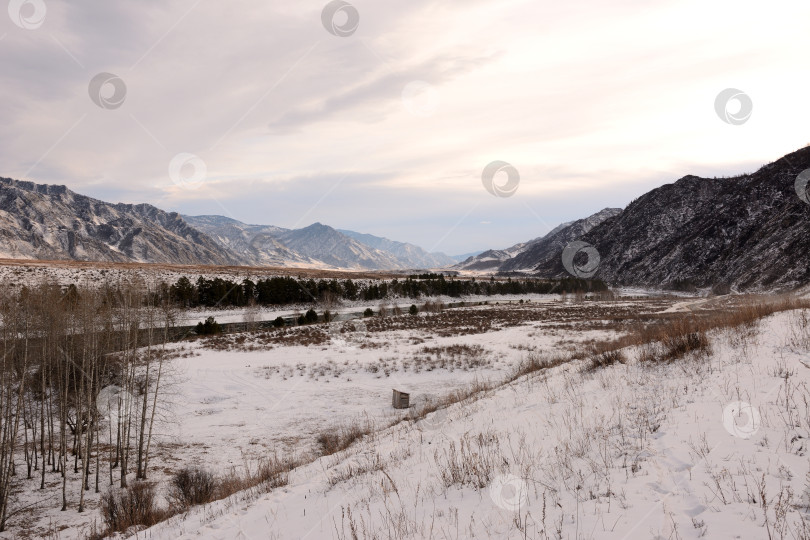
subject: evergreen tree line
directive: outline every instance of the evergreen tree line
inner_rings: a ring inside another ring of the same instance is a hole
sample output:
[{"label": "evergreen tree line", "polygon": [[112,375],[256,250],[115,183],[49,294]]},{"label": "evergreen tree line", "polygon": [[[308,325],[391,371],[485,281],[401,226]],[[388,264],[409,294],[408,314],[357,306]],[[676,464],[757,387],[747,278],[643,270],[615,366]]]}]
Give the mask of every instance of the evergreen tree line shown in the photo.
[{"label": "evergreen tree line", "polygon": [[497,295],[550,294],[606,291],[607,287],[602,281],[571,278],[552,280],[527,279],[521,280],[509,278],[505,280],[447,279],[442,275],[427,274],[418,276],[409,276],[404,279],[382,280],[370,282],[356,282],[350,279],[305,279],[290,277],[274,277],[256,281],[245,279],[240,282],[219,278],[207,279],[201,276],[194,282],[183,276],[174,284],[161,286],[158,301],[170,301],[186,307],[245,306],[253,304],[266,305],[300,304],[333,300],[364,300],[369,301],[402,298],[412,299],[443,295],[451,297],[474,295],[492,296]]}]

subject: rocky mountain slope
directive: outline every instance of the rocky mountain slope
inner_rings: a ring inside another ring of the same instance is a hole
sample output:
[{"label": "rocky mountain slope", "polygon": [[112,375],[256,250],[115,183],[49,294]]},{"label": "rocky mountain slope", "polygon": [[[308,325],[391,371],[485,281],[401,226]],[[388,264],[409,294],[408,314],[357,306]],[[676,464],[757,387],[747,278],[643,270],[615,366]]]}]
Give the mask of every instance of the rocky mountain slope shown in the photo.
[{"label": "rocky mountain slope", "polygon": [[[522,271],[545,277],[563,277],[571,275],[563,266],[562,251],[574,240],[593,246],[599,256],[599,266],[594,276],[612,284],[675,287],[715,287],[719,290],[753,291],[795,288],[810,283],[810,205],[805,191],[803,200],[797,192],[797,177],[810,167],[810,147],[806,147],[765,166],[752,174],[723,178],[705,178],[689,175],[644,194],[623,210],[608,209],[546,236],[497,266],[500,271]],[[585,264],[589,257],[584,256],[577,264]]]},{"label": "rocky mountain slope", "polygon": [[189,224],[207,234],[223,248],[232,252],[247,264],[295,267],[362,269],[370,270],[418,268],[422,269],[448,266],[456,262],[442,254],[430,254],[417,246],[352,231],[340,231],[326,225],[316,223],[305,228],[292,230],[274,226],[246,224],[227,217],[210,216],[182,216]]},{"label": "rocky mountain slope", "polygon": [[[798,175],[810,167],[810,147],[805,147],[761,168],[753,174],[727,178],[704,178],[685,176],[676,182],[653,190],[634,201],[619,215],[604,222],[580,238],[597,248],[602,257],[597,276],[614,283],[655,285],[687,280],[698,286],[723,285],[740,290],[791,288],[810,283],[810,205],[797,193],[796,182]],[[542,274],[560,274],[559,261],[547,260],[535,267]]]},{"label": "rocky mountain slope", "polygon": [[8,258],[59,259],[110,261],[167,262],[186,264],[233,264],[239,261],[232,255],[219,247],[211,238],[189,226],[177,213],[168,213],[148,204],[111,204],[75,193],[63,186],[37,184],[0,177],[0,256]]},{"label": "rocky mountain slope", "polygon": [[588,217],[565,224],[556,228],[538,241],[533,242],[518,254],[502,263],[500,267],[501,271],[520,271],[533,270],[540,262],[552,259],[559,259],[562,251],[569,243],[580,238],[584,234],[605,221],[621,213],[622,209],[614,208],[606,208]]},{"label": "rocky mountain slope", "polygon": [[644,194],[623,210],[606,209],[592,216],[560,227],[543,237],[505,250],[490,250],[456,265],[456,269],[520,272],[546,277],[565,277],[571,275],[563,263],[563,251],[575,241],[580,242],[575,266],[587,264],[592,260],[583,252],[595,249],[597,266],[594,276],[612,284],[675,287],[715,287],[717,291],[730,290],[746,291],[788,289],[810,284],[810,197],[797,178],[810,179],[810,173],[801,174],[810,168],[810,147],[805,147],[761,168],[756,173],[724,178],[705,178],[689,175]]},{"label": "rocky mountain slope", "polygon": [[402,263],[393,255],[364,245],[328,226],[316,223],[302,229],[290,230],[281,233],[277,238],[287,247],[307,257],[320,260],[331,266],[345,268],[372,269],[397,269],[403,267]]},{"label": "rocky mountain slope", "polygon": [[451,258],[458,263],[463,262],[469,258],[474,257],[482,253],[484,250],[476,250],[478,251],[469,252],[464,254],[450,255]]},{"label": "rocky mountain slope", "polygon": [[458,262],[441,252],[429,253],[420,247],[412,244],[400,242],[377,236],[339,229],[339,232],[367,246],[390,254],[397,258],[406,268],[436,268],[450,266]]},{"label": "rocky mountain slope", "polygon": [[517,244],[511,247],[502,250],[496,249],[492,249],[484,251],[477,255],[469,257],[465,260],[455,265],[453,269],[462,270],[485,271],[498,271],[504,262],[518,255],[532,244],[543,238],[538,238],[531,241]]},{"label": "rocky mountain slope", "polygon": [[277,237],[289,230],[278,227],[261,225],[249,225],[227,217],[214,215],[202,216],[190,216],[182,215],[183,219],[192,226],[208,235],[223,248],[229,250],[242,260],[244,264],[256,266],[326,267],[325,263],[307,257],[285,246]]},{"label": "rocky mountain slope", "polygon": [[440,254],[429,254],[416,246],[352,232],[366,242],[379,245],[395,252],[377,249],[325,225],[317,223],[303,229],[291,230],[273,226],[245,224],[222,216],[185,216],[166,212],[147,204],[113,204],[75,193],[64,186],[36,184],[0,177],[0,258],[22,259],[98,261],[223,265],[274,266],[331,269],[335,268],[373,270],[435,267],[454,262]]}]

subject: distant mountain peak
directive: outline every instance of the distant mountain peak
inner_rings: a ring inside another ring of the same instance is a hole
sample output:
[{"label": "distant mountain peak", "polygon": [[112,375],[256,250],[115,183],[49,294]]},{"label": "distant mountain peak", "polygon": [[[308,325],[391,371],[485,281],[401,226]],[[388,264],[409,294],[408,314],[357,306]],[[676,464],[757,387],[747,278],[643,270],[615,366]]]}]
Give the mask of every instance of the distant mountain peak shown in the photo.
[{"label": "distant mountain peak", "polygon": [[[248,264],[259,265],[270,264],[274,266],[298,266],[328,268],[381,270],[404,269],[425,269],[448,266],[456,261],[433,254],[427,254],[416,246],[362,234],[339,230],[318,221],[302,228],[291,230],[272,226],[248,225],[232,219],[219,216],[183,216],[189,223],[209,235],[224,248],[233,252]],[[373,239],[382,240],[385,245],[376,244]]]},{"label": "distant mountain peak", "polygon": [[364,233],[340,229],[339,232],[369,247],[389,253],[396,257],[404,268],[415,269],[424,269],[448,267],[457,262],[443,253],[429,253],[420,247],[412,244],[391,240],[387,238]]},{"label": "distant mountain peak", "polygon": [[238,262],[230,253],[221,249],[214,241],[190,226],[177,213],[168,213],[148,204],[113,204],[75,193],[66,187],[0,178],[0,227],[3,232],[0,242],[0,255],[11,258],[95,260],[102,261],[168,262],[186,264],[234,264]]}]

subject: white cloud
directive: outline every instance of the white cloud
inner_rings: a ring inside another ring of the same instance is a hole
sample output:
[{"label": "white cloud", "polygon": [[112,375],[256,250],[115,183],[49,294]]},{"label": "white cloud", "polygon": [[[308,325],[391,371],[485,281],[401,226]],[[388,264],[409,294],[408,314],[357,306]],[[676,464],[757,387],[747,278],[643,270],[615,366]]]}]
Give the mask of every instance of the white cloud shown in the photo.
[{"label": "white cloud", "polygon": [[[72,3],[49,0],[46,22],[38,30],[25,30],[4,19],[0,24],[0,105],[2,174],[48,183],[64,183],[80,192],[132,202],[145,201],[190,213],[226,213],[241,220],[290,226],[305,219],[430,245],[441,237],[448,253],[505,246],[540,235],[554,225],[610,206],[623,205],[649,188],[690,173],[723,174],[749,170],[807,143],[808,108],[803,106],[808,79],[805,56],[810,40],[804,28],[810,5],[784,1],[774,3],[622,0],[618,2],[456,1],[356,1],[361,26],[350,38],[333,37],[320,25],[321,2],[139,2],[137,7],[111,2]],[[492,160],[506,160],[521,171],[521,185],[513,198],[495,199],[481,187],[480,172]],[[127,83],[127,98],[121,109],[104,110],[91,103],[87,91],[88,80],[101,71],[116,73]],[[751,95],[755,112],[746,124],[734,127],[720,121],[713,109],[715,95],[732,86]],[[197,190],[181,190],[167,175],[169,161],[180,152],[196,154],[207,164],[207,181]],[[429,115],[414,114],[402,101],[402,92],[413,80],[428,83],[440,97]]]}]

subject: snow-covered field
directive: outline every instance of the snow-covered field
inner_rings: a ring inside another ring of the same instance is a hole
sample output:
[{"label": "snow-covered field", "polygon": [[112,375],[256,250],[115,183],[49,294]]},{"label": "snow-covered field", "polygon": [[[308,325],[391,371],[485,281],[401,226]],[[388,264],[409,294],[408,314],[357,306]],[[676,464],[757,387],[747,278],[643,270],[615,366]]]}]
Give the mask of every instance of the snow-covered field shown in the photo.
[{"label": "snow-covered field", "polygon": [[[266,494],[237,495],[175,517],[138,535],[142,538],[418,538],[808,538],[799,531],[808,465],[804,440],[810,435],[810,357],[807,319],[792,311],[768,317],[755,329],[712,331],[712,354],[663,365],[638,365],[636,347],[625,350],[629,362],[591,371],[578,360],[503,383],[527,357],[576,353],[595,343],[619,337],[656,314],[676,316],[718,305],[707,299],[647,299],[563,304],[554,296],[550,302],[478,306],[425,315],[366,319],[293,329],[213,337],[170,345],[180,354],[167,364],[157,437],[148,477],[164,495],[168,477],[181,467],[194,464],[222,476],[254,465],[267,455],[307,462],[291,472],[289,484]],[[13,516],[4,537],[81,537],[100,521],[98,495],[88,493],[88,512],[75,512],[78,477],[68,478],[69,510],[59,512],[60,482],[54,477],[45,491],[17,492],[18,504],[39,503],[21,516]],[[414,422],[406,419],[412,412],[391,408],[392,388],[411,392],[414,409],[474,384],[489,383],[496,387]],[[318,436],[357,423],[374,426],[374,432],[342,452],[318,458]]]},{"label": "snow-covered field", "polygon": [[[289,484],[246,504],[236,497],[197,509],[139,534],[139,538],[738,538],[808,538],[804,522],[807,500],[810,358],[806,323],[797,312],[784,312],[765,319],[755,329],[712,331],[712,353],[652,367],[634,362],[635,350],[628,350],[629,361],[588,373],[576,362],[538,372],[414,423],[399,423],[335,455],[321,458],[292,472]],[[367,378],[346,392],[332,414],[373,412],[377,401],[387,401],[390,384]],[[525,331],[514,329],[478,341],[500,352],[510,340],[527,340]],[[235,384],[230,395],[273,387],[250,380],[250,385]],[[252,397],[251,406],[271,406],[285,395],[269,391],[266,404]],[[196,396],[217,395],[219,387],[195,390]],[[307,410],[323,409],[324,402],[313,402]],[[318,392],[328,383],[306,383]],[[308,429],[306,413],[299,416],[303,430]],[[553,340],[541,337],[541,346],[553,346]],[[298,399],[292,396],[288,410],[294,409]],[[435,381],[432,373],[418,384]],[[447,378],[461,384],[463,378],[455,375]]]},{"label": "snow-covered field", "polygon": [[[522,304],[493,304],[449,310],[444,313],[369,319],[290,329],[290,335],[266,342],[265,337],[278,335],[273,331],[216,337],[169,345],[179,356],[168,363],[164,374],[156,442],[150,460],[149,479],[164,488],[167,477],[184,465],[198,465],[219,474],[249,466],[268,454],[306,459],[318,450],[317,435],[358,421],[382,427],[411,413],[391,408],[392,389],[410,391],[416,408],[474,383],[503,381],[528,354],[572,352],[586,343],[612,338],[624,331],[614,323],[600,319],[601,308],[622,317],[635,313],[652,313],[666,309],[673,301],[656,299],[607,303],[561,304],[555,295]],[[36,478],[22,481],[30,491],[20,491],[14,505],[36,503],[24,522],[13,516],[6,536],[21,532],[39,537],[59,530],[59,538],[73,538],[86,533],[94,520],[99,524],[98,495],[87,492],[89,511],[79,515],[73,508],[78,491],[78,476],[68,473],[69,511],[60,512],[61,481],[49,475],[49,488],[42,492],[30,487],[38,486]],[[101,487],[103,492],[109,484],[106,464],[102,469]],[[315,338],[294,339],[298,334]]]}]

